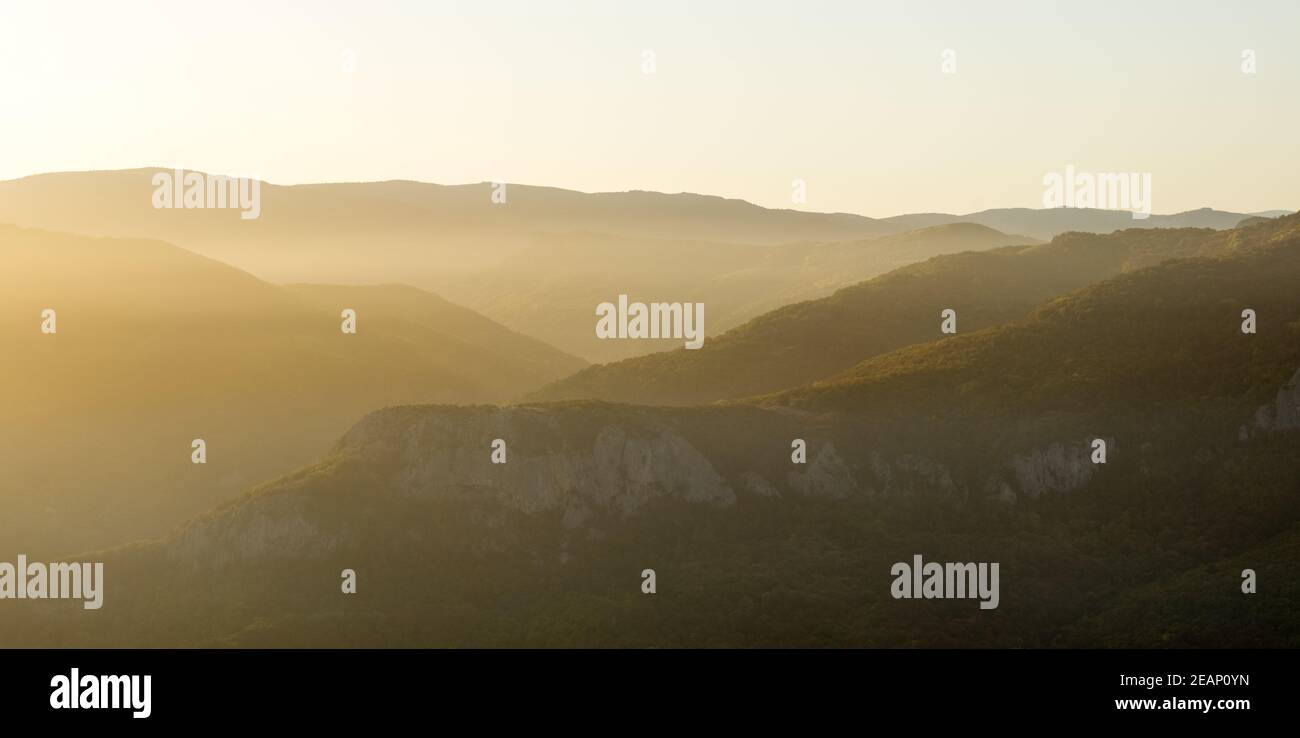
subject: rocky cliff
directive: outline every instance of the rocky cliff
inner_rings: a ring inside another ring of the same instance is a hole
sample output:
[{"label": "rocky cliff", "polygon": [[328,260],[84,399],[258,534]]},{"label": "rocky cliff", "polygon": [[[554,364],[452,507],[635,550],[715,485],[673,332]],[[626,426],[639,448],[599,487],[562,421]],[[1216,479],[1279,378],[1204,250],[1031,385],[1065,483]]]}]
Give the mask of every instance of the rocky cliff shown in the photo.
[{"label": "rocky cliff", "polygon": [[1240,440],[1246,440],[1253,434],[1300,429],[1300,370],[1299,368],[1289,381],[1279,389],[1273,402],[1258,407],[1250,423],[1241,425],[1239,433]]},{"label": "rocky cliff", "polygon": [[[1080,489],[1095,472],[1088,441],[1058,443],[1009,457],[982,486],[965,484],[945,460],[904,450],[880,448],[839,428],[808,435],[807,464],[792,464],[787,440],[804,420],[753,409],[702,410],[697,413],[592,403],[560,406],[394,407],[367,415],[344,436],[326,462],[270,484],[177,532],[167,550],[174,560],[203,561],[218,568],[234,562],[265,557],[315,558],[355,543],[352,517],[341,509],[385,505],[384,499],[446,503],[468,503],[476,509],[530,515],[553,513],[568,532],[627,518],[659,499],[719,507],[735,506],[743,497],[844,499],[851,496],[896,497],[918,494],[967,495],[969,486],[979,495],[1014,500]],[[776,424],[761,439],[741,438],[741,432],[766,420]],[[336,496],[319,500],[322,485]]]}]

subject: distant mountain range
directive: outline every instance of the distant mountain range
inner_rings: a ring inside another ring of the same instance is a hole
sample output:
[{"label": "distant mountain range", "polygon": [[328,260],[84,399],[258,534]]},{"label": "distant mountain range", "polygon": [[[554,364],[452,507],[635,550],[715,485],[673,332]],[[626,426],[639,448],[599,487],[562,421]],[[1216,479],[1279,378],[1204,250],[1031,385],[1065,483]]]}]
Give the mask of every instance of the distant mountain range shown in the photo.
[{"label": "distant mountain range", "polygon": [[1205,209],[1135,221],[1128,212],[1084,209],[997,209],[964,215],[918,214],[881,218],[763,208],[743,201],[702,195],[646,192],[592,193],[523,185],[506,185],[504,203],[494,203],[492,183],[447,186],[406,181],[283,186],[260,184],[260,217],[244,221],[236,210],[154,209],[152,177],[166,169],[45,174],[0,183],[0,222],[90,235],[161,239],[277,282],[402,283],[427,289],[589,361],[605,362],[672,348],[676,343],[660,341],[596,341],[591,329],[593,306],[622,294],[648,301],[707,302],[706,330],[711,337],[781,305],[822,297],[840,288],[938,254],[1038,243],[1067,231],[1108,233],[1118,229],[1189,227],[1225,229],[1256,215]]},{"label": "distant mountain range", "polygon": [[[154,211],[150,201],[153,174],[172,170],[146,169],[44,174],[0,182],[0,221],[93,234],[157,237],[221,258],[275,280],[339,278],[338,272],[279,274],[286,266],[273,252],[301,252],[306,238],[319,245],[319,260],[342,259],[336,248],[356,240],[385,247],[385,255],[418,248],[427,255],[445,255],[450,249],[466,260],[464,267],[496,263],[498,258],[530,245],[525,236],[537,232],[591,232],[632,238],[718,242],[757,245],[860,240],[963,221],[1043,241],[1070,230],[1104,233],[1126,228],[1231,227],[1250,216],[1276,217],[1290,211],[1232,213],[1208,208],[1135,220],[1129,212],[1078,208],[1041,209],[1005,208],[966,214],[923,213],[874,218],[859,215],[764,208],[742,200],[687,193],[670,194],[644,191],[593,193],[508,183],[505,204],[492,203],[493,183],[442,185],[409,181],[292,185],[261,184],[262,214],[257,220],[242,222],[233,211]],[[249,247],[256,242],[273,249],[259,260]],[[262,261],[263,271],[244,260]]]},{"label": "distant mountain range", "polygon": [[1024,208],[1000,208],[961,215],[939,214],[911,214],[882,219],[898,227],[912,228],[956,222],[976,223],[1002,231],[1020,233],[1036,238],[1046,240],[1065,232],[1074,231],[1102,234],[1133,228],[1198,228],[1231,229],[1250,217],[1276,218],[1294,211],[1275,210],[1252,213],[1237,213],[1204,208],[1167,215],[1153,214],[1145,219],[1135,219],[1128,211],[1106,210],[1087,208],[1032,209]]}]

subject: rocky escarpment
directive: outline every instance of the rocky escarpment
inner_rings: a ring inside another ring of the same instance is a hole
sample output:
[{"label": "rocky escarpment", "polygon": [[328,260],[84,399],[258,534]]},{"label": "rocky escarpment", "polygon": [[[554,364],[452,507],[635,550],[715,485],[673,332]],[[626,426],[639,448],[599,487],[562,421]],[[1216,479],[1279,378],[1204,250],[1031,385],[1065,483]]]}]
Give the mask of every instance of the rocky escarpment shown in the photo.
[{"label": "rocky escarpment", "polygon": [[170,561],[221,569],[243,561],[270,557],[302,559],[316,558],[339,548],[345,538],[343,532],[330,529],[311,519],[301,497],[292,493],[261,496],[217,514],[192,522],[173,535],[163,551]]},{"label": "rocky escarpment", "polygon": [[[663,409],[584,403],[570,405],[389,408],[366,416],[345,435],[325,462],[273,483],[214,513],[190,524],[174,536],[168,549],[177,560],[202,561],[218,568],[237,561],[267,557],[312,558],[355,543],[354,515],[334,510],[386,505],[383,499],[461,503],[491,513],[554,514],[568,532],[628,518],[658,500],[719,507],[734,506],[741,497],[844,499],[851,496],[891,496],[929,490],[949,494],[958,488],[946,466],[913,454],[869,449],[843,429],[807,433],[809,420],[752,408]],[[807,463],[794,464],[790,457],[790,438],[807,436]],[[320,501],[321,489],[333,490],[331,499]]]},{"label": "rocky escarpment", "polygon": [[[1100,464],[1092,460],[1094,438],[1068,442],[1054,442],[1010,458],[1003,472],[989,476],[984,486],[984,495],[1010,502],[1023,498],[1034,499],[1047,494],[1072,492],[1085,486],[1098,471]],[[1107,454],[1115,450],[1115,438],[1104,438]]]},{"label": "rocky escarpment", "polygon": [[[566,532],[625,519],[660,499],[725,508],[745,498],[804,498],[893,497],[928,494],[1016,501],[1081,490],[1105,467],[1092,460],[1094,438],[1052,442],[1010,454],[989,445],[978,452],[994,453],[994,471],[981,463],[974,472],[956,473],[953,455],[966,452],[960,446],[920,448],[889,441],[883,433],[867,439],[862,425],[842,418],[825,423],[807,416],[748,407],[650,408],[592,402],[559,405],[391,408],[367,415],[344,436],[326,462],[276,482],[211,515],[190,524],[173,536],[169,550],[178,558],[217,565],[269,556],[312,558],[338,549],[354,538],[347,515],[329,512],[359,505],[383,506],[383,497],[414,501],[470,502],[477,507],[524,514],[554,513]],[[1300,375],[1299,371],[1241,432],[1247,434],[1300,428]],[[807,463],[794,464],[790,457],[791,438],[807,439]],[[351,495],[312,505],[322,486]],[[1117,451],[1116,438],[1103,438],[1110,455]],[[339,481],[340,468],[352,475]]]},{"label": "rocky escarpment", "polygon": [[[860,436],[858,427],[827,427],[808,434],[810,419],[751,408],[665,409],[585,403],[568,405],[391,408],[368,415],[345,435],[326,462],[274,483],[178,532],[168,549],[176,558],[218,566],[263,557],[313,558],[355,543],[351,517],[334,509],[384,504],[383,497],[414,501],[465,502],[476,508],[525,514],[554,513],[567,532],[628,518],[655,501],[669,499],[696,505],[731,507],[743,496],[777,498],[897,497],[918,494],[967,495],[967,486],[944,461],[898,448],[883,448]],[[1087,442],[1052,445],[1009,459],[1002,474],[989,479],[980,492],[1010,500],[1078,489],[1094,474]],[[790,458],[790,438],[807,436],[807,463],[794,464]],[[344,489],[349,497],[318,501],[321,486]]]},{"label": "rocky escarpment", "polygon": [[[839,499],[857,495],[888,496],[926,490],[947,493],[958,489],[948,469],[941,463],[919,455],[865,448],[852,430],[834,428],[805,433],[816,422],[756,408],[658,409],[591,403],[574,406],[543,405],[502,408],[408,408],[373,414],[355,427],[340,443],[340,452],[357,454],[377,465],[394,469],[393,490],[404,497],[489,499],[527,514],[561,509],[568,524],[579,524],[592,512],[609,512],[626,518],[654,499],[672,497],[686,502],[730,506],[742,495]],[[790,458],[790,439],[807,437],[807,461],[795,465]],[[505,443],[506,463],[492,464],[492,444],[499,439]],[[750,430],[758,437],[741,437]]]},{"label": "rocky escarpment", "polygon": [[[728,506],[736,502],[737,494],[716,466],[689,440],[671,414],[648,409],[596,405],[576,407],[395,407],[368,415],[346,434],[325,463],[278,481],[213,514],[191,523],[173,536],[167,550],[174,560],[200,562],[219,568],[233,562],[266,557],[313,558],[356,542],[348,513],[327,514],[330,507],[384,505],[383,498],[471,502],[476,507],[531,514],[557,512],[566,530],[580,528],[596,517],[626,518],[654,500],[670,498],[693,504]],[[321,486],[346,487],[350,497],[313,505]],[[820,468],[814,484],[834,484],[836,471]],[[363,481],[336,481],[341,472]]]},{"label": "rocky escarpment", "polygon": [[339,448],[392,468],[392,492],[404,497],[489,499],[509,509],[530,513],[562,509],[571,525],[593,510],[626,517],[656,498],[673,497],[692,503],[732,505],[737,497],[719,472],[668,417],[658,413],[631,410],[615,416],[602,407],[592,407],[589,413],[533,407],[501,408],[438,408],[392,417],[384,413],[372,415],[346,435]]},{"label": "rocky escarpment", "polygon": [[1300,370],[1299,368],[1289,381],[1279,389],[1273,402],[1258,407],[1250,422],[1242,425],[1239,431],[1239,438],[1244,441],[1257,434],[1300,429]]}]

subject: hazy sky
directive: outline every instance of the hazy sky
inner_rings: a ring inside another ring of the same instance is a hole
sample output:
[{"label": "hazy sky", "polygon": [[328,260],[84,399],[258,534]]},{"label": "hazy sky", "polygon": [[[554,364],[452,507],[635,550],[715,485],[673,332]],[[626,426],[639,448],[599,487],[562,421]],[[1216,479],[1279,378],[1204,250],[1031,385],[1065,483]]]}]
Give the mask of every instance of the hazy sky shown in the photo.
[{"label": "hazy sky", "polygon": [[[499,180],[597,191],[635,189],[704,192],[789,208],[792,179],[807,181],[807,209],[881,216],[916,211],[966,212],[1000,206],[1039,207],[1048,171],[1150,172],[1155,213],[1209,206],[1238,211],[1300,207],[1300,42],[1300,1],[1043,2],[593,1],[500,0],[438,1],[77,2],[0,0],[0,179],[41,172],[163,165],[258,175],[275,183],[405,178],[445,183]],[[1242,50],[1254,49],[1257,73],[1242,73]],[[956,74],[942,73],[943,50],[955,51]],[[655,72],[642,73],[645,51],[654,51]]]}]

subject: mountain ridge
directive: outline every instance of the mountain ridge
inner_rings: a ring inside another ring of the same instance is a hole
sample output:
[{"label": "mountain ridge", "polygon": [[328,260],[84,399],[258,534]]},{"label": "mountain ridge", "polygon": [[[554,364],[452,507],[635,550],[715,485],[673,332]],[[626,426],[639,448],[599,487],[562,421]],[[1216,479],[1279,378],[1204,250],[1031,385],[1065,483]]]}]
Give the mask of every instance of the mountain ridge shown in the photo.
[{"label": "mountain ridge", "polygon": [[770,311],[709,340],[699,351],[676,350],[591,366],[529,394],[529,401],[585,398],[676,405],[737,399],[823,379],[869,356],[938,337],[941,310],[955,308],[963,331],[987,327],[1026,315],[1033,306],[1087,284],[1163,261],[1232,247],[1209,229],[1137,229],[1104,235],[1066,232],[1046,244],[1005,247],[936,256],[840,289],[827,297],[793,303]]},{"label": "mountain ridge", "polygon": [[[1176,219],[1209,218],[1217,221],[1251,216],[1274,217],[1295,212],[1281,209],[1261,210],[1238,213],[1204,206],[1183,211],[1151,214],[1146,220],[1156,219],[1149,224],[1133,218],[1128,211],[1093,208],[1029,208],[1021,207],[993,208],[965,213],[907,213],[890,216],[872,216],[842,211],[816,211],[764,206],[739,198],[688,191],[668,192],[634,188],[614,191],[587,191],[563,187],[517,183],[505,183],[508,189],[517,188],[526,192],[566,197],[583,196],[605,199],[648,197],[682,202],[693,201],[724,204],[728,207],[802,217],[821,217],[836,220],[891,224],[887,229],[865,234],[879,235],[952,222],[973,222],[1007,232],[992,222],[1014,214],[1063,215],[1076,219],[1098,216],[1132,221],[1128,227],[1207,227],[1194,223],[1168,225]],[[284,185],[262,180],[263,185],[280,189],[307,188],[383,187],[395,185],[408,185],[458,193],[476,192],[474,196],[463,200],[462,205],[475,202],[481,207],[485,198],[479,197],[477,191],[489,188],[495,184],[489,181],[455,184],[448,184],[403,178],[397,179],[299,183]],[[0,181],[2,185],[46,179],[75,177],[81,175],[134,175],[176,171],[165,167],[139,167],[127,169],[46,172]],[[1046,240],[1060,232],[1082,229],[1063,227],[1049,233],[1021,232],[1025,235]],[[182,169],[181,171],[214,174],[200,170]],[[612,235],[629,235],[615,231]]]}]

